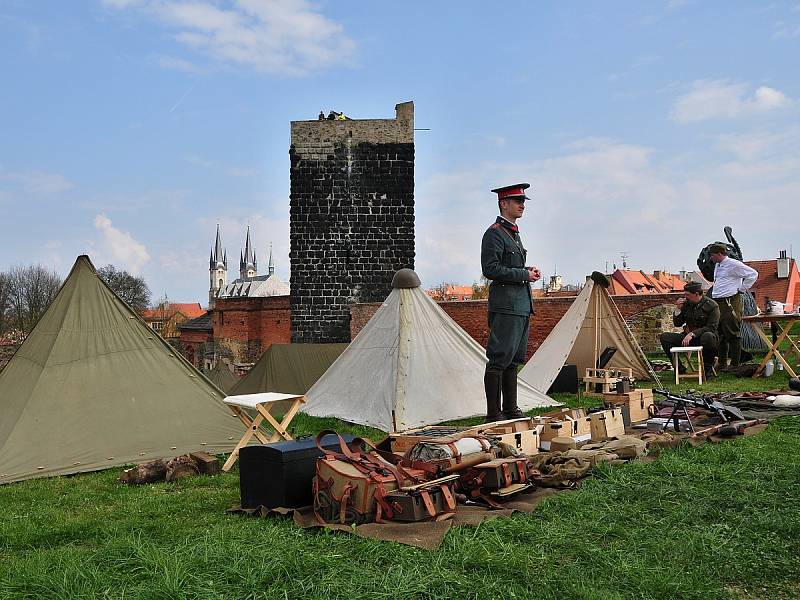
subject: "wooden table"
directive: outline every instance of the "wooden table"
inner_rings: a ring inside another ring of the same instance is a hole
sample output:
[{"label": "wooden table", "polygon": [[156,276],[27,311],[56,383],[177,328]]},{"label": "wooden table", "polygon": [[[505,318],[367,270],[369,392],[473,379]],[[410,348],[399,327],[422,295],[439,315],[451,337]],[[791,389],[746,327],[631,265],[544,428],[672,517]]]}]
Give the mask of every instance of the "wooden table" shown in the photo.
[{"label": "wooden table", "polygon": [[[797,377],[794,369],[777,348],[785,341],[790,345],[786,356],[794,355],[797,362],[800,362],[800,334],[793,338],[791,331],[796,322],[800,321],[800,314],[777,314],[775,315],[759,315],[743,317],[743,321],[753,324],[753,328],[764,341],[769,349],[753,376],[753,378],[759,377],[767,363],[773,355],[782,363],[790,377]],[[775,342],[763,331],[762,327],[754,325],[758,323],[763,324],[768,323],[775,326],[779,332]]]},{"label": "wooden table", "polygon": [[[289,440],[293,439],[287,430],[288,426],[305,400],[305,395],[299,395],[268,392],[262,393],[227,396],[224,401],[247,428],[244,434],[233,450],[223,466],[223,471],[228,471],[236,461],[240,449],[248,444],[253,436],[263,444],[274,443],[281,439]],[[278,404],[288,402],[289,406],[280,423],[271,412]],[[261,427],[266,424],[270,425],[274,431],[262,431]],[[255,413],[255,418],[251,417],[250,412]]]}]

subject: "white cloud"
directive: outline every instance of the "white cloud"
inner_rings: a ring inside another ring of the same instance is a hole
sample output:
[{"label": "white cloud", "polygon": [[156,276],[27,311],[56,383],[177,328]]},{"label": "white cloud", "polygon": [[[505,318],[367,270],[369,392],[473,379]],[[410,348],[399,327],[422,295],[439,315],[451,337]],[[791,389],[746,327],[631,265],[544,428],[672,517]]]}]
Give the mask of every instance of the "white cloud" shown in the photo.
[{"label": "white cloud", "polygon": [[797,238],[794,219],[763,218],[765,205],[773,215],[793,215],[800,192],[800,127],[790,132],[761,132],[708,138],[709,146],[685,157],[664,157],[653,148],[606,139],[584,139],[565,146],[562,152],[549,158],[478,164],[467,170],[439,173],[417,184],[417,270],[426,287],[442,282],[471,283],[480,276],[480,238],[497,213],[496,199],[488,190],[504,183],[528,180],[532,183],[531,200],[520,224],[530,263],[539,266],[547,278],[556,269],[568,282],[577,283],[593,270],[620,263],[620,252],[629,251],[631,268],[647,270],[693,268],[701,247],[723,237],[722,228],[730,224],[748,259],[770,258]]},{"label": "white cloud", "polygon": [[800,24],[795,23],[777,22],[775,25],[774,31],[772,37],[774,39],[788,39],[800,37]]},{"label": "white cloud", "polygon": [[[338,65],[347,64],[353,57],[356,45],[346,34],[342,26],[318,12],[318,7],[305,0],[229,0],[223,1],[201,0],[186,1],[176,0],[102,0],[106,6],[116,9],[138,9],[174,29],[173,37],[176,41],[223,64],[249,67],[261,72],[285,75],[300,75]],[[189,61],[164,57],[159,63],[168,68],[181,68],[185,70],[197,68]]]},{"label": "white cloud", "polygon": [[101,244],[98,249],[99,259],[98,264],[112,263],[129,271],[133,274],[138,274],[144,265],[150,261],[150,256],[145,246],[133,238],[130,233],[122,231],[114,227],[111,220],[105,214],[97,214],[94,220],[94,227],[101,235]]},{"label": "white cloud", "polygon": [[757,88],[754,93],[749,94],[750,84],[725,80],[698,80],[693,83],[690,91],[676,100],[671,111],[671,118],[675,121],[681,123],[697,122],[712,119],[731,119],[781,109],[791,104],[791,100],[782,92],[773,88],[764,86]]},{"label": "white cloud", "polygon": [[0,170],[0,182],[3,181],[9,182],[22,191],[34,194],[54,194],[66,191],[73,188],[74,184],[63,176],[59,174],[36,171],[12,172]]},{"label": "white cloud", "polygon": [[176,70],[191,73],[203,73],[205,70],[191,62],[177,57],[165,55],[156,55],[153,59],[156,64],[166,69]]}]

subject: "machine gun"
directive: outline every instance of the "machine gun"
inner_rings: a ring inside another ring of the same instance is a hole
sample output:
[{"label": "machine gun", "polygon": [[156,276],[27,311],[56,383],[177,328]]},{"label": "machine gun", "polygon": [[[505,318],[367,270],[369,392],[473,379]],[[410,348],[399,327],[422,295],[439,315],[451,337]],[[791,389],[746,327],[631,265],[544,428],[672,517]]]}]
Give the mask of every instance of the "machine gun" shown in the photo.
[{"label": "machine gun", "polygon": [[665,396],[667,404],[674,408],[662,427],[663,432],[673,420],[675,431],[679,431],[678,411],[682,411],[689,424],[690,430],[694,433],[694,427],[688,413],[687,406],[699,408],[715,414],[726,424],[736,421],[746,419],[741,411],[736,407],[724,404],[716,400],[710,400],[702,395],[694,393],[691,390],[685,394],[674,393],[666,390],[654,389],[655,393]]}]

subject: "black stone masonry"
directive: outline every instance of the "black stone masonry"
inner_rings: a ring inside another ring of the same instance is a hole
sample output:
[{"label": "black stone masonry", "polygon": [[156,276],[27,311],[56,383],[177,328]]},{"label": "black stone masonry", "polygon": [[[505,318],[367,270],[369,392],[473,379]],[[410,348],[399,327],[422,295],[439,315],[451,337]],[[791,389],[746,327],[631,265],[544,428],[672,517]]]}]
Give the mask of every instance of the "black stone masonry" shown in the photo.
[{"label": "black stone masonry", "polygon": [[349,303],[383,301],[391,291],[391,280],[397,269],[414,267],[414,165],[413,102],[396,105],[396,119],[292,121],[291,126],[290,170],[291,182],[290,207],[290,239],[292,343],[350,342]]}]

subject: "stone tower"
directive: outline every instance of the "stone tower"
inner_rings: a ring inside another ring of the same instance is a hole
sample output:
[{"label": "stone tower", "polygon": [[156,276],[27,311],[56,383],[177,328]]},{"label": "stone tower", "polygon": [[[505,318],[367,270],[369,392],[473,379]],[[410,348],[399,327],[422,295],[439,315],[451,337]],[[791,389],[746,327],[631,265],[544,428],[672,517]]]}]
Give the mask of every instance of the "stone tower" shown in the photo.
[{"label": "stone tower", "polygon": [[227,284],[227,264],[226,251],[222,248],[219,225],[217,225],[216,237],[215,244],[211,251],[209,272],[210,276],[209,301],[209,309],[213,308],[218,291]]},{"label": "stone tower", "polygon": [[252,248],[250,236],[250,228],[248,225],[247,229],[245,250],[240,255],[240,279],[247,279],[257,276],[257,263],[255,254]]},{"label": "stone tower", "polygon": [[291,125],[290,170],[290,241],[292,342],[349,342],[349,303],[383,301],[391,291],[391,280],[397,269],[414,267],[414,112],[413,101],[396,105],[396,119],[292,121]]}]

